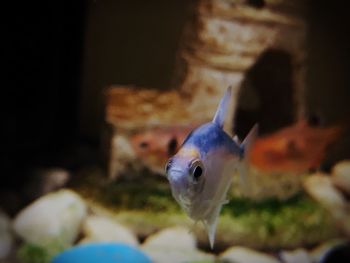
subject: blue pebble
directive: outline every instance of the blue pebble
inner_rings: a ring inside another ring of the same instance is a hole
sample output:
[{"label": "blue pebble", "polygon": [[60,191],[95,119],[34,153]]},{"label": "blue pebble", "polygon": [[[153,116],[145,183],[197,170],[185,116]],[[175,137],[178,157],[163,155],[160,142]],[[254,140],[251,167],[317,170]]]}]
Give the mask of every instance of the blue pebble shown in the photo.
[{"label": "blue pebble", "polygon": [[151,263],[151,261],[143,252],[136,248],[125,244],[117,243],[90,243],[76,246],[65,251],[58,255],[53,259],[51,263],[103,263],[116,263],[120,262],[127,263]]}]

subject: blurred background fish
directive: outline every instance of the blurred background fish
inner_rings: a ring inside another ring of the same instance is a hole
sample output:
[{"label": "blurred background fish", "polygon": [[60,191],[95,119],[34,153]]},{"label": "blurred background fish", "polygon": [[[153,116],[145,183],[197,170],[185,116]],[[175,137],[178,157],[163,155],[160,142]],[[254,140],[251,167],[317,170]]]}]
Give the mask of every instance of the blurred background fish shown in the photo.
[{"label": "blurred background fish", "polygon": [[327,153],[327,147],[336,141],[340,137],[342,130],[341,126],[317,127],[311,126],[304,118],[295,123],[279,130],[269,135],[263,136],[259,138],[255,141],[249,156],[249,160],[251,164],[264,171],[289,172],[305,172],[310,170],[319,168]]}]

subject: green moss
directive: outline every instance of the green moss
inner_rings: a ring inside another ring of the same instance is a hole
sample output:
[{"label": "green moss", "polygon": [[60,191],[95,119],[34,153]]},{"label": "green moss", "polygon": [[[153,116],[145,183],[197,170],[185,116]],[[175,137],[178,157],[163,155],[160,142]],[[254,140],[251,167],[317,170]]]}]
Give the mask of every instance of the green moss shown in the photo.
[{"label": "green moss", "polygon": [[74,188],[85,196],[92,197],[97,201],[112,209],[125,210],[148,210],[158,212],[180,211],[180,209],[176,202],[173,200],[167,180],[164,177],[147,174],[145,174],[132,180],[121,179],[115,182],[108,182],[92,176],[85,178],[84,183]]},{"label": "green moss", "polygon": [[[314,201],[302,193],[288,200],[284,201],[280,201],[276,199],[271,199],[258,202],[254,202],[246,199],[232,199],[230,203],[223,210],[223,215],[221,219],[222,224],[219,224],[218,230],[218,234],[224,238],[229,235],[230,240],[242,244],[251,246],[268,248],[283,247],[292,247],[304,245],[311,245],[329,239],[338,235],[334,222],[328,213]],[[250,239],[254,240],[253,244]]]},{"label": "green moss", "polygon": [[17,252],[17,256],[20,262],[25,263],[50,263],[54,256],[55,256],[64,250],[66,247],[62,245],[58,242],[50,242],[52,243],[45,245],[47,246],[40,246],[32,244],[26,243],[21,246],[18,250]]},{"label": "green moss", "polygon": [[[270,199],[258,201],[253,201],[249,199],[234,197],[223,208],[217,231],[217,242],[224,244],[238,244],[261,248],[292,247],[303,245],[311,245],[338,236],[334,223],[327,212],[314,201],[301,193],[287,200]],[[100,205],[114,211],[117,219],[130,227],[140,236],[146,236],[160,229],[175,225],[183,225],[193,229],[193,222],[181,211],[179,206],[171,195],[167,179],[146,174],[130,180],[123,180],[113,183],[104,182],[101,178],[90,178],[85,181],[85,185],[81,185],[76,189],[87,197],[92,199]],[[200,242],[207,243],[207,236],[200,224],[194,230]]]}]

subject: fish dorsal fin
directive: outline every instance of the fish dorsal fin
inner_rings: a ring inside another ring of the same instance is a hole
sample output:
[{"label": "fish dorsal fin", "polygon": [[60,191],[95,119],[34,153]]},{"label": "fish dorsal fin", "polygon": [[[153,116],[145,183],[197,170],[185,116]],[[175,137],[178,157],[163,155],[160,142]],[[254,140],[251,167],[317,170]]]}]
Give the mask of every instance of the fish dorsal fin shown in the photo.
[{"label": "fish dorsal fin", "polygon": [[216,112],[212,122],[216,124],[221,128],[223,128],[224,123],[226,114],[227,114],[229,108],[232,91],[232,87],[230,86],[229,86],[226,91],[219,104]]}]

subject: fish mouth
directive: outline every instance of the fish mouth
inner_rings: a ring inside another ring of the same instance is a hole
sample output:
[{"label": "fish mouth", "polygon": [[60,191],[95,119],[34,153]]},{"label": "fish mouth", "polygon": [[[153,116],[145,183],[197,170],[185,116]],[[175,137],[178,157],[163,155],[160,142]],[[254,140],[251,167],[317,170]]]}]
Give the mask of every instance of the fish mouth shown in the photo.
[{"label": "fish mouth", "polygon": [[190,189],[190,187],[188,179],[186,175],[184,175],[183,171],[175,169],[171,169],[168,174],[168,178],[170,185],[172,194],[174,198],[186,212],[191,210],[192,205],[192,197]]}]

